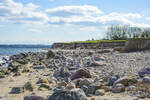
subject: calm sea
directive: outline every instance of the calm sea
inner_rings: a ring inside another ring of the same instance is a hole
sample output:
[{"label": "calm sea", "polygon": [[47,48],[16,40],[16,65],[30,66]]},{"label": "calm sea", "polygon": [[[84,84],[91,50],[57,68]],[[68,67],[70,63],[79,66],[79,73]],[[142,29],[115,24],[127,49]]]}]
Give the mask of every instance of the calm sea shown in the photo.
[{"label": "calm sea", "polygon": [[37,52],[44,51],[46,49],[50,48],[50,45],[0,45],[0,56],[8,56],[17,54],[25,52]]}]

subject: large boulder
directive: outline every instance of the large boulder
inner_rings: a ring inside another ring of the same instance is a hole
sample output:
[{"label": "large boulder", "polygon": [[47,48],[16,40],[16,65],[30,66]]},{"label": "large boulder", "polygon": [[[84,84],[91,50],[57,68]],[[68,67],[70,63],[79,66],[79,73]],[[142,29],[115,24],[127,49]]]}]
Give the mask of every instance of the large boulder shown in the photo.
[{"label": "large boulder", "polygon": [[25,95],[24,100],[47,100],[43,98],[44,97],[36,96],[26,96]]},{"label": "large boulder", "polygon": [[48,99],[49,100],[88,100],[83,90],[78,88],[70,90],[66,89],[62,89],[55,91],[54,92]]},{"label": "large boulder", "polygon": [[149,74],[150,76],[150,66],[149,68],[145,68],[141,69],[138,73],[139,76],[142,77],[147,74]]},{"label": "large boulder", "polygon": [[80,78],[92,78],[92,76],[89,70],[84,68],[85,69],[81,69],[77,70],[73,75],[72,73],[71,80],[72,80]]}]

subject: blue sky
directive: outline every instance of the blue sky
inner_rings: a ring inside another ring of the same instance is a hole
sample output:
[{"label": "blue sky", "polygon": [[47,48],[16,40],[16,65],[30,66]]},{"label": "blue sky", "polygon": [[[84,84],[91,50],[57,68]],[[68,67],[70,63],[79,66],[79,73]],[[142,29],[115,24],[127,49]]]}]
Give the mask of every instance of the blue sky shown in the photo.
[{"label": "blue sky", "polygon": [[150,0],[0,0],[0,44],[5,44],[3,43],[10,44],[50,44],[54,42],[61,42],[78,41],[90,39],[94,38],[95,39],[99,39],[105,37],[105,33],[106,29],[109,25],[116,24],[128,24],[139,27],[150,28]]}]

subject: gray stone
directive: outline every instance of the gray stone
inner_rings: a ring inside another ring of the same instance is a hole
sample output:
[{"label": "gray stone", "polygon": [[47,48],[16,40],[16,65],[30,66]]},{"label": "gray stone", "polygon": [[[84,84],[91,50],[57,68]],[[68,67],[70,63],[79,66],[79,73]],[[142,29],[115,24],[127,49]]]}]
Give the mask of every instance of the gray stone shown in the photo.
[{"label": "gray stone", "polygon": [[98,89],[97,91],[96,89],[95,95],[100,96],[98,95],[102,96],[105,95],[105,90],[103,89]]},{"label": "gray stone", "polygon": [[25,95],[24,100],[47,100],[43,98],[44,97],[36,96],[26,96]]},{"label": "gray stone", "polygon": [[49,100],[88,100],[88,99],[85,94],[83,90],[78,88],[70,90],[64,89],[58,90],[53,93],[48,99]]},{"label": "gray stone", "polygon": [[10,93],[13,94],[17,94],[25,92],[24,91],[24,87],[13,87]]},{"label": "gray stone", "polygon": [[115,86],[115,85],[120,83],[124,85],[124,86],[128,86],[133,84],[138,82],[137,81],[135,78],[131,77],[124,76],[126,77],[123,77],[119,79],[116,81],[115,82],[113,85]]},{"label": "gray stone", "polygon": [[138,73],[139,76],[142,77],[147,74],[150,74],[150,67],[145,68],[141,69]]},{"label": "gray stone", "polygon": [[69,77],[71,75],[69,71],[66,67],[63,67],[59,69],[60,70],[55,71],[53,76],[56,78],[61,77],[65,78],[63,77]]},{"label": "gray stone", "polygon": [[145,76],[142,80],[142,83],[150,83],[150,77],[149,76]]},{"label": "gray stone", "polygon": [[89,70],[84,68],[85,69],[80,69],[75,72],[71,77],[71,81],[72,80],[80,78],[92,78],[92,76]]},{"label": "gray stone", "polygon": [[125,86],[122,84],[116,84],[116,86],[114,87],[112,92],[115,93],[120,93],[125,91]]}]

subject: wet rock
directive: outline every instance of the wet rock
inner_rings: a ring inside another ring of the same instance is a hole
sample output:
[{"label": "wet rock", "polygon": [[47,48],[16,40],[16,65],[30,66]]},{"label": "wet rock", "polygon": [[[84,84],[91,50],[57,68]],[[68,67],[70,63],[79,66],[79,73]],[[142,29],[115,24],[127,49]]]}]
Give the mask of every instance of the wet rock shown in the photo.
[{"label": "wet rock", "polygon": [[115,93],[120,93],[125,91],[125,86],[122,84],[116,84],[115,87],[114,87],[112,92]]},{"label": "wet rock", "polygon": [[80,78],[92,78],[92,76],[89,70],[87,69],[81,69],[77,70],[73,75],[72,73],[71,80],[72,80]]},{"label": "wet rock", "polygon": [[124,85],[124,86],[128,86],[133,84],[138,82],[137,81],[134,77],[130,77],[124,76],[126,77],[123,77],[119,79],[116,81],[115,82],[113,85],[115,86],[116,84],[120,83]]},{"label": "wet rock", "polygon": [[25,95],[24,100],[47,100],[43,98],[44,97],[36,96],[26,96]]},{"label": "wet rock", "polygon": [[53,76],[56,78],[61,77],[65,78],[63,77],[69,77],[70,76],[70,72],[69,71],[66,67],[63,67],[59,69],[60,70],[55,71]]},{"label": "wet rock", "polygon": [[150,83],[150,77],[149,76],[145,76],[142,80],[142,83]]},{"label": "wet rock", "polygon": [[139,76],[142,77],[147,74],[149,74],[150,76],[150,68],[148,67],[146,68],[141,69],[138,73]]},{"label": "wet rock", "polygon": [[24,87],[13,87],[10,93],[13,94],[17,94],[25,92],[24,91]]},{"label": "wet rock", "polygon": [[47,99],[50,100],[88,100],[85,94],[82,89],[77,88],[75,89],[70,90],[64,89],[57,91],[56,91]]},{"label": "wet rock", "polygon": [[96,89],[95,95],[100,96],[98,95],[102,96],[105,95],[105,90],[103,89],[98,89],[97,91]]}]

